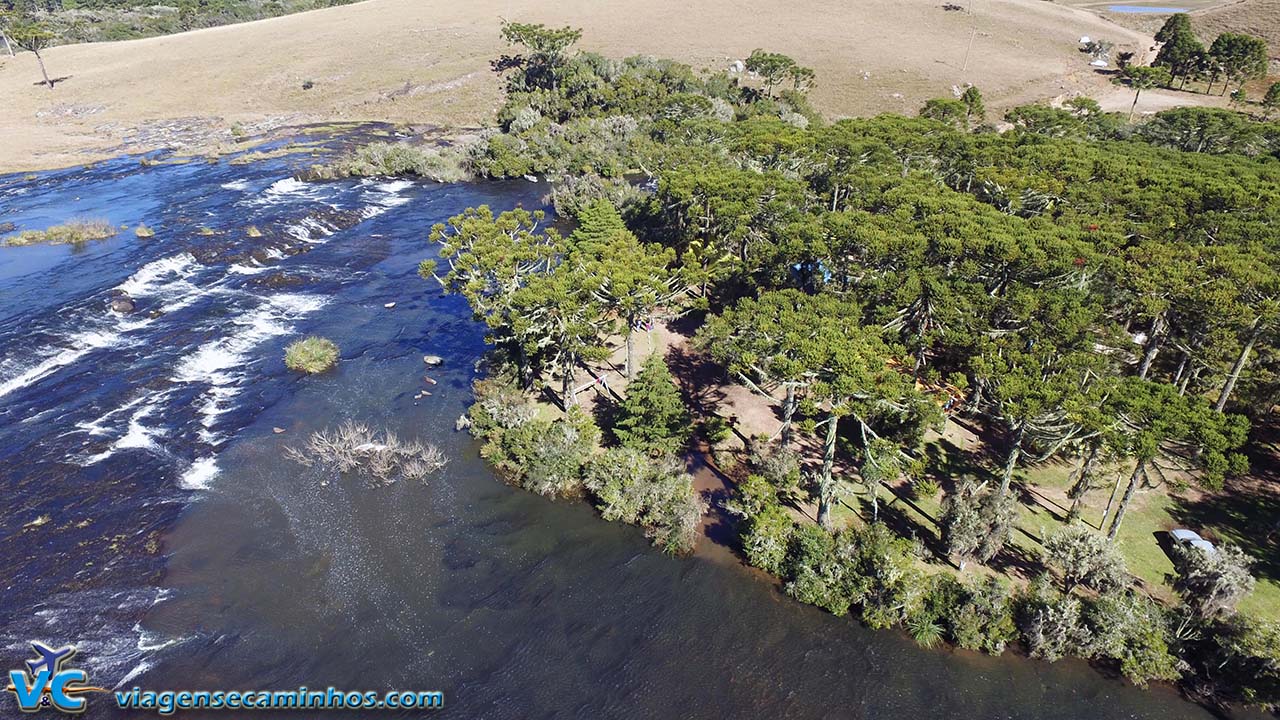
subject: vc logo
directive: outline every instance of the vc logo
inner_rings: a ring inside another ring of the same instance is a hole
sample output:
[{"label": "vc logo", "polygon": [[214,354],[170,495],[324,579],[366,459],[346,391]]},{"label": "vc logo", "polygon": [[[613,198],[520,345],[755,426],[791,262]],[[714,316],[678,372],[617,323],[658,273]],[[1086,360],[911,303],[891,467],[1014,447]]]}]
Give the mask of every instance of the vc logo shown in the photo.
[{"label": "vc logo", "polygon": [[30,644],[38,657],[26,661],[27,670],[10,670],[9,675],[10,682],[6,689],[14,693],[20,710],[24,712],[34,712],[51,707],[66,713],[79,713],[84,711],[87,701],[78,695],[87,692],[107,692],[104,688],[90,687],[86,685],[88,677],[84,670],[63,667],[76,651],[71,645],[55,651],[39,643]]}]

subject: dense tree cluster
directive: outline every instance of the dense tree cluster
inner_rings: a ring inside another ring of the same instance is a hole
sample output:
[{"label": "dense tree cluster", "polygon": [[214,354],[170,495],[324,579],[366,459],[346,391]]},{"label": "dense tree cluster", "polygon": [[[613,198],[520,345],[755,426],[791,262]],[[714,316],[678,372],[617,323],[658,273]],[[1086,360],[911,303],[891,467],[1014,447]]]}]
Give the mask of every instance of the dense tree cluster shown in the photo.
[{"label": "dense tree cluster", "polygon": [[39,23],[50,35],[50,44],[127,40],[262,19],[310,10],[347,4],[356,0],[177,0],[167,3],[150,3],[137,0],[0,0],[0,13],[9,11],[29,22]]},{"label": "dense tree cluster", "polygon": [[[1224,110],[1172,110],[1135,129],[1083,97],[1060,108],[1029,106],[1009,112],[1012,131],[991,133],[979,91],[928,104],[922,118],[886,116],[826,124],[802,102],[813,75],[791,59],[758,49],[748,60],[748,76],[696,76],[687,67],[643,58],[618,62],[571,50],[577,31],[507,23],[503,35],[523,52],[494,64],[508,82],[500,128],[468,152],[477,174],[564,173],[577,227],[568,237],[542,227],[539,213],[472,209],[431,231],[442,258],[422,271],[468,299],[522,389],[559,374],[562,406],[573,408],[572,373],[604,356],[610,339],[665,307],[695,308],[701,325],[694,342],[737,381],[780,410],[777,442],[766,441],[728,508],[740,516],[742,551],[750,562],[783,578],[789,594],[838,614],[854,613],[874,628],[901,624],[925,645],[942,640],[995,653],[1019,638],[1033,655],[1052,660],[1067,654],[1108,660],[1136,682],[1191,677],[1227,697],[1275,704],[1274,674],[1224,679],[1213,674],[1212,661],[1262,667],[1275,660],[1259,645],[1274,629],[1236,618],[1234,605],[1249,587],[1247,564],[1229,547],[1212,563],[1196,557],[1179,565],[1185,605],[1173,612],[1136,592],[1112,543],[1142,487],[1196,483],[1211,490],[1244,468],[1249,416],[1267,414],[1280,398],[1275,358],[1280,335],[1280,176],[1275,127]],[[999,558],[1017,520],[1019,469],[1053,459],[1072,461],[1074,515],[1104,461],[1125,468],[1102,535],[1071,525],[1045,539],[1044,565],[1053,571],[1024,590],[927,573],[920,548],[879,521],[881,489],[924,473],[924,435],[958,413],[992,439],[990,465],[950,486],[939,523],[946,552],[958,566]],[[684,410],[661,360],[647,364],[623,402],[606,465],[563,450],[555,424],[586,436],[576,412],[535,427],[551,455],[489,439],[490,458],[527,474],[530,465],[590,467],[586,486],[608,516],[670,528],[693,515],[654,497],[655,487],[676,487],[667,459],[685,440]],[[1125,80],[1137,88],[1153,81],[1152,73],[1130,67]],[[480,393],[472,416],[484,437],[487,399]],[[853,486],[864,488],[865,511],[845,505]],[[533,479],[532,489],[562,494],[563,485]],[[816,524],[796,510],[812,501]]]}]

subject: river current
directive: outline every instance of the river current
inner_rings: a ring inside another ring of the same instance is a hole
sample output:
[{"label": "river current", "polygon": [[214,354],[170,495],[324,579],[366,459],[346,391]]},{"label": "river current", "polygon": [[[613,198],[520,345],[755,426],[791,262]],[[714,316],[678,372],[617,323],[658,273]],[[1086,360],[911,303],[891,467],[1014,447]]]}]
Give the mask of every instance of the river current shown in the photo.
[{"label": "river current", "polygon": [[[729,561],[664,556],[633,527],[603,522],[586,504],[552,502],[503,485],[480,461],[474,441],[454,429],[484,348],[483,333],[462,302],[416,276],[431,225],[474,205],[539,207],[547,186],[526,181],[459,185],[365,180],[307,183],[292,179],[301,159],[143,164],[135,157],[57,172],[0,177],[0,222],[35,229],[86,216],[130,227],[114,238],[86,246],[0,248],[0,476],[7,499],[0,520],[0,651],[6,671],[30,656],[29,640],[75,645],[93,684],[126,689],[419,689],[445,692],[444,717],[469,718],[1150,718],[1164,720],[1211,717],[1167,688],[1141,691],[1075,660],[1055,663],[920,648],[899,632],[876,632],[788,600],[775,586]],[[451,463],[427,482],[368,489],[356,480],[328,483],[282,454],[312,431],[351,419],[443,447]],[[310,333],[333,338],[342,349],[339,367],[326,375],[303,378],[283,367],[283,346]],[[102,695],[90,697],[88,717],[122,717]],[[134,312],[113,313],[109,303],[126,292]],[[443,356],[441,368],[425,368],[423,354]],[[140,222],[156,231],[149,239],[134,235]],[[12,716],[14,698],[6,692],[0,707]]]}]

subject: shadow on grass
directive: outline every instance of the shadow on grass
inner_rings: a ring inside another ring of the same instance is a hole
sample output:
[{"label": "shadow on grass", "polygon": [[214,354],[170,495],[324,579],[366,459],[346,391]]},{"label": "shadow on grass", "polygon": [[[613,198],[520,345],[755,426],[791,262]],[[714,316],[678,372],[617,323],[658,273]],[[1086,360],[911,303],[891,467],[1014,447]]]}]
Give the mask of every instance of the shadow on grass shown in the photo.
[{"label": "shadow on grass", "polygon": [[1227,540],[1237,545],[1254,559],[1253,573],[1260,578],[1280,581],[1280,493],[1272,482],[1254,485],[1229,485],[1222,490],[1195,501],[1177,501],[1169,512],[1176,522],[1217,541]]}]

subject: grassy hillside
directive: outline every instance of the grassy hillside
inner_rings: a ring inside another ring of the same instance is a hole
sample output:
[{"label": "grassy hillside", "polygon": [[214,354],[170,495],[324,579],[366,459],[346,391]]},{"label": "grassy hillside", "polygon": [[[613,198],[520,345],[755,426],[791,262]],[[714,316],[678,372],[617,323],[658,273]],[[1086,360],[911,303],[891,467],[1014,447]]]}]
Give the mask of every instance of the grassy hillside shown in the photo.
[{"label": "grassy hillside", "polygon": [[1088,12],[1037,0],[988,0],[967,11],[949,11],[931,0],[810,0],[786,5],[764,0],[711,0],[694,4],[665,0],[638,3],[607,0],[477,0],[465,4],[432,0],[372,0],[266,20],[135,41],[54,47],[45,53],[51,75],[66,78],[52,91],[32,85],[41,75],[31,54],[0,59],[0,96],[6,97],[6,111],[0,119],[0,171],[74,164],[124,150],[180,144],[199,149],[230,138],[229,129],[237,121],[250,130],[265,124],[313,120],[358,119],[470,126],[487,121],[499,100],[499,88],[488,61],[507,50],[498,36],[500,17],[584,28],[587,48],[615,56],[643,53],[678,59],[700,67],[723,68],[759,47],[787,53],[818,72],[812,98],[819,110],[834,117],[893,111],[911,114],[926,100],[967,82],[981,86],[992,108],[1081,92],[1096,93],[1109,87],[1076,48],[1080,35],[1106,36],[1127,49],[1145,50],[1150,38],[1115,26]]}]

